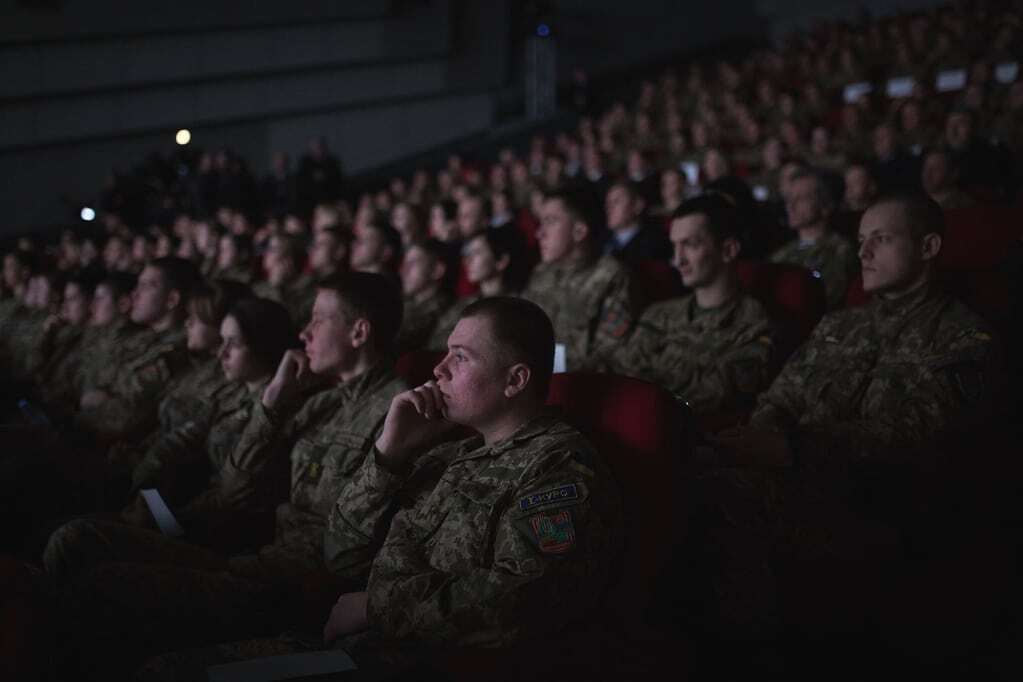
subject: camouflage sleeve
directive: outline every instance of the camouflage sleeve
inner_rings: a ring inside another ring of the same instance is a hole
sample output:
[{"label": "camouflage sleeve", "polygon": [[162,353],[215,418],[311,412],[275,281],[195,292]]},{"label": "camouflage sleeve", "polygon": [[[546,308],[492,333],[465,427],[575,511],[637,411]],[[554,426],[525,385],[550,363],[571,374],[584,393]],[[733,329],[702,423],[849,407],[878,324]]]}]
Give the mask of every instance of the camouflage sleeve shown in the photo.
[{"label": "camouflage sleeve", "polygon": [[820,324],[810,339],[798,349],[785,364],[780,374],[776,377],[767,390],[759,396],[756,407],[750,421],[751,425],[763,428],[779,430],[787,430],[793,427],[805,410],[805,396],[806,358],[808,350],[819,336]]},{"label": "camouflage sleeve", "polygon": [[591,341],[588,346],[586,355],[608,349],[621,344],[633,327],[638,314],[638,293],[629,272],[623,269],[611,279],[603,295],[598,316],[591,330]]},{"label": "camouflage sleeve", "polygon": [[147,451],[132,473],[132,494],[143,488],[158,487],[166,490],[171,479],[182,465],[198,460],[204,455],[203,442],[209,430],[209,420],[206,418],[192,419],[161,437]]},{"label": "camouflage sleeve", "polygon": [[[436,555],[439,544],[447,542],[444,559],[426,558],[417,522],[399,513],[373,567],[368,587],[368,616],[371,627],[389,638],[456,645],[508,643],[516,638],[521,628],[533,636],[557,629],[583,614],[584,609],[605,586],[604,570],[614,559],[606,540],[609,534],[595,508],[600,503],[590,498],[587,484],[578,473],[561,470],[544,476],[519,489],[511,499],[496,503],[486,516],[484,528],[456,528],[430,540]],[[479,546],[467,546],[463,538],[478,534]],[[455,562],[455,570],[437,568],[438,561]]]},{"label": "camouflage sleeve", "polygon": [[78,417],[79,424],[104,438],[112,440],[133,439],[153,429],[157,421],[157,406],[166,385],[174,373],[175,365],[169,358],[161,356],[139,367],[129,368],[119,374],[109,398],[99,406],[81,411]]},{"label": "camouflage sleeve", "polygon": [[734,347],[726,349],[719,355],[705,358],[692,358],[692,362],[674,370],[675,375],[668,386],[671,390],[683,396],[695,413],[706,413],[727,408],[749,406],[759,391],[766,385],[769,365],[773,348],[770,325],[766,320],[742,335]]}]

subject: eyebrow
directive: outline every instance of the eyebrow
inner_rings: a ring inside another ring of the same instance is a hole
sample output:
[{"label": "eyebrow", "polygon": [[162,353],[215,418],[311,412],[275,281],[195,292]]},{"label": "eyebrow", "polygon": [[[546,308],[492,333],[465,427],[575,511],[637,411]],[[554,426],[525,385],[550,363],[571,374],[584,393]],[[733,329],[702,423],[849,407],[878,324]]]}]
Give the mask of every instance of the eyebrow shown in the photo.
[{"label": "eyebrow", "polygon": [[465,346],[457,344],[452,345],[448,345],[449,352],[456,350],[464,351],[471,355],[476,355],[475,351]]}]

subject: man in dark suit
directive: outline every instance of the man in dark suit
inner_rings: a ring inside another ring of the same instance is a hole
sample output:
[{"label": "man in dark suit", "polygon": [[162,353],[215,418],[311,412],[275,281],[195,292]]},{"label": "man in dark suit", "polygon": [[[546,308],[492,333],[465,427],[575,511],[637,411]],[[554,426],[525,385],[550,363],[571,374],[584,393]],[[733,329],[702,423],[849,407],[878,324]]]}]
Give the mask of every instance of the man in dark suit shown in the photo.
[{"label": "man in dark suit", "polygon": [[672,251],[670,243],[660,226],[647,225],[642,222],[645,203],[630,183],[624,180],[613,183],[608,190],[605,200],[606,221],[609,232],[604,244],[604,253],[615,256],[625,264],[634,266],[643,261],[654,259],[670,259]]}]

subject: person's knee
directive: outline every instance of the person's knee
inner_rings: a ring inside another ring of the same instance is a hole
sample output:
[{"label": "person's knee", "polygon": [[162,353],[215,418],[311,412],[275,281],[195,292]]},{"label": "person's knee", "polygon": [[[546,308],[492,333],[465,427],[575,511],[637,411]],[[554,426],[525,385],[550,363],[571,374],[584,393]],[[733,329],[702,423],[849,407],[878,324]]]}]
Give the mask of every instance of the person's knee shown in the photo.
[{"label": "person's knee", "polygon": [[54,531],[47,542],[42,558],[44,567],[48,574],[59,580],[71,577],[85,568],[84,563],[87,553],[87,545],[94,544],[97,537],[96,530],[93,523],[87,519],[76,519],[61,526]]}]

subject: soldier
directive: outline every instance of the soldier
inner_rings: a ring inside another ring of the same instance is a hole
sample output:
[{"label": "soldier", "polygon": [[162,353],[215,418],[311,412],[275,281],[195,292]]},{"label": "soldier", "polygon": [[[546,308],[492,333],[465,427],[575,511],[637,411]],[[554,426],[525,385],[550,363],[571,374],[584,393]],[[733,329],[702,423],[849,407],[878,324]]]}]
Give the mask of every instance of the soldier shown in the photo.
[{"label": "soldier", "polygon": [[83,358],[78,377],[78,390],[74,398],[73,410],[77,410],[81,397],[89,387],[108,385],[112,380],[118,366],[110,361],[118,353],[123,353],[128,338],[137,334],[142,329],[131,320],[132,296],[137,277],[129,273],[108,273],[97,285],[91,302],[89,325],[95,332],[95,343]]},{"label": "soldier", "polygon": [[320,229],[316,232],[309,250],[309,265],[313,275],[318,279],[327,278],[348,270],[349,255],[351,243],[351,235],[336,225],[332,225]]},{"label": "soldier", "polygon": [[454,299],[449,286],[451,267],[447,258],[448,251],[442,243],[433,238],[413,245],[406,251],[401,271],[405,313],[398,343],[399,353],[425,348],[439,321],[453,304]]},{"label": "soldier", "polygon": [[892,542],[880,524],[899,524],[900,506],[911,483],[940,463],[942,446],[949,438],[976,428],[987,407],[993,343],[985,324],[973,313],[938,289],[934,264],[941,247],[943,227],[942,209],[927,197],[893,196],[879,200],[864,214],[859,233],[864,289],[874,297],[868,305],[827,315],[759,401],[748,427],[735,428],[716,436],[716,471],[701,477],[695,487],[701,501],[693,517],[694,543],[716,542],[725,564],[716,568],[715,584],[725,585],[718,608],[730,613],[726,619],[776,625],[774,577],[769,555],[785,548],[800,558],[862,560],[891,550]]},{"label": "soldier", "polygon": [[[53,551],[60,559],[49,564],[59,585],[70,589],[77,617],[93,619],[101,612],[111,618],[80,632],[83,638],[124,630],[122,637],[138,637],[139,648],[209,642],[222,638],[266,634],[303,618],[295,612],[306,582],[330,569],[354,584],[362,584],[369,569],[369,557],[341,568],[324,561],[324,536],[328,514],[345,484],[359,470],[383,424],[391,399],[405,389],[402,381],[394,376],[390,356],[401,320],[401,294],[384,276],[371,273],[351,273],[320,284],[311,320],[301,335],[306,351],[287,351],[257,404],[230,457],[234,461],[271,461],[291,455],[290,498],[276,509],[275,540],[254,554],[231,557],[183,543],[168,544],[166,551],[148,552],[150,545],[131,553],[135,561],[100,564],[89,570],[93,557]],[[297,405],[312,383],[326,379],[338,382]],[[103,658],[106,652],[82,641],[82,650]],[[130,647],[119,662],[130,663]],[[151,589],[159,583],[165,590]]]},{"label": "soldier", "polygon": [[252,282],[253,276],[251,260],[252,256],[252,242],[250,236],[227,233],[219,237],[216,261],[216,265],[211,278],[235,280],[249,286]]},{"label": "soldier", "polygon": [[[326,545],[340,557],[380,545],[365,589],[341,594],[324,628],[323,639],[294,637],[250,642],[163,656],[139,672],[142,679],[191,679],[213,663],[312,649],[333,643],[355,654],[361,667],[371,669],[382,660],[396,666],[445,647],[505,647],[525,641],[541,642],[587,616],[595,596],[607,589],[611,567],[623,548],[621,507],[617,487],[604,461],[585,438],[545,408],[554,338],[550,321],[537,306],[517,298],[486,298],[468,307],[450,338],[448,354],[435,370],[436,379],[395,397],[374,448],[334,506]],[[453,423],[474,429],[479,435],[429,448]]]},{"label": "soldier", "polygon": [[674,265],[692,294],[652,305],[643,314],[627,343],[616,346],[610,355],[594,366],[657,383],[682,396],[697,413],[751,406],[756,395],[765,385],[772,346],[770,324],[763,306],[740,289],[735,263],[740,251],[737,214],[734,207],[722,197],[710,195],[688,200],[677,209],[671,223],[671,237],[675,250]]},{"label": "soldier", "polygon": [[771,255],[770,260],[776,263],[791,263],[805,267],[824,283],[829,308],[833,309],[841,306],[844,302],[849,282],[855,276],[857,267],[856,254],[852,244],[830,229],[829,222],[835,209],[835,203],[825,180],[818,174],[802,172],[795,175],[790,181],[790,188],[785,196],[789,227],[797,232],[797,237]]},{"label": "soldier", "polygon": [[282,234],[272,236],[263,259],[263,265],[266,272],[267,279],[253,286],[253,292],[258,296],[282,303],[297,323],[301,324],[308,320],[315,295],[312,278],[302,272],[305,261],[305,251],[297,236]]},{"label": "soldier", "polygon": [[351,257],[351,270],[379,273],[394,277],[393,276],[402,260],[402,253],[401,238],[397,231],[389,225],[371,222],[356,230],[355,238],[352,244]]},{"label": "soldier", "polygon": [[644,200],[633,185],[626,181],[616,181],[608,190],[605,200],[605,207],[608,229],[610,233],[604,243],[604,253],[613,255],[627,265],[634,266],[646,260],[668,260],[671,255],[671,247],[664,235],[660,225],[651,225],[642,223],[645,206]]},{"label": "soldier", "polygon": [[187,367],[188,360],[183,323],[189,297],[199,278],[195,265],[175,257],[153,259],[142,271],[133,294],[131,320],[146,328],[133,341],[122,357],[112,359],[119,366],[109,385],[89,389],[82,396],[76,422],[79,428],[94,434],[104,441],[136,440],[151,432],[157,422],[157,409],[169,382]]},{"label": "soldier", "polygon": [[630,330],[637,315],[636,295],[630,274],[623,265],[611,256],[595,256],[596,233],[599,217],[581,194],[561,192],[547,195],[542,206],[541,222],[538,235],[542,263],[534,270],[522,297],[539,304],[550,317],[554,325],[556,341],[565,345],[568,367],[582,366],[594,352],[607,350],[623,341]]}]

